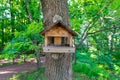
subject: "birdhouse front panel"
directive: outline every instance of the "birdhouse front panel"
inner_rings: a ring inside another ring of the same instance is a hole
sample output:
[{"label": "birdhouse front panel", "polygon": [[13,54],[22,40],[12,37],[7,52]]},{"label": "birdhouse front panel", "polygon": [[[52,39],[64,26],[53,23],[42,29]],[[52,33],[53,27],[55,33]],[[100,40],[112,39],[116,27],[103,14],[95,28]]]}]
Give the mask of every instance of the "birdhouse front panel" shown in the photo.
[{"label": "birdhouse front panel", "polygon": [[59,26],[55,26],[55,27],[51,29],[45,33],[45,40],[46,38],[45,42],[45,46],[72,46],[73,44],[72,36],[68,31],[63,28]]}]

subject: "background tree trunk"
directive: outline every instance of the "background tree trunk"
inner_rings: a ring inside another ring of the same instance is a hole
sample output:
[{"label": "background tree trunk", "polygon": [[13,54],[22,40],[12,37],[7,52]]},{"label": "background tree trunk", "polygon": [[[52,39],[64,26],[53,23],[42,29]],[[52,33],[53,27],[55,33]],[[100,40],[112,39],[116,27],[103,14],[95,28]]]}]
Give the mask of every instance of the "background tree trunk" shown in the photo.
[{"label": "background tree trunk", "polygon": [[30,0],[25,0],[25,3],[28,16],[30,22],[33,22],[33,18],[30,8]]},{"label": "background tree trunk", "polygon": [[2,27],[1,25],[2,30],[1,28],[2,34],[2,45],[1,50],[3,48],[4,44],[4,20],[2,20]]},{"label": "background tree trunk", "polygon": [[[52,53],[47,53],[46,56],[46,80],[71,80],[72,75],[70,74],[72,73],[71,66],[72,68],[71,63],[71,54],[67,54],[63,53],[64,54],[58,54],[58,59],[56,59],[56,60],[52,58],[53,53],[52,55]],[[53,22],[53,18],[56,14],[57,15],[61,16],[64,23],[65,24],[68,26],[70,26],[69,21],[68,7],[67,0],[41,0],[42,4],[42,8],[43,12],[44,22],[43,21],[44,28],[49,27]]]},{"label": "background tree trunk", "polygon": [[[40,68],[41,66],[40,53],[41,49],[35,49],[35,53],[37,62],[37,68]],[[34,45],[39,46],[38,43],[39,42],[35,39],[33,39],[33,41]]]},{"label": "background tree trunk", "polygon": [[117,26],[113,25],[114,30],[111,36],[110,45],[110,53],[114,52],[113,51],[114,43],[114,36],[116,32],[116,27]]},{"label": "background tree trunk", "polygon": [[[9,0],[10,8],[11,20],[11,31],[12,35],[11,33],[11,39],[15,38],[14,37],[15,27],[15,16],[13,7],[14,5],[13,4],[13,0]],[[15,60],[14,62],[15,58],[13,58],[12,61],[13,65],[15,62]],[[12,49],[13,51],[13,46]]]}]

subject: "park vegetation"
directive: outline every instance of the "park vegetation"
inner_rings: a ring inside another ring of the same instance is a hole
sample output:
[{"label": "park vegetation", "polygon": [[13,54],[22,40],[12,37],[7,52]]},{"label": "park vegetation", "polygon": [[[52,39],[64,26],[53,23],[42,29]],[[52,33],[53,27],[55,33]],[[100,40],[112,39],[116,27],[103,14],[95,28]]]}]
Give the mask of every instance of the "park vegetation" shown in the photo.
[{"label": "park vegetation", "polygon": [[[72,68],[73,72],[73,80],[119,80],[120,78],[120,0],[68,0],[70,19],[71,28],[77,32],[78,36],[74,38],[75,42],[76,52],[73,56]],[[5,59],[13,62],[14,64],[14,59],[19,57],[20,58],[24,60],[29,58],[32,57],[36,58],[38,66],[38,70],[27,72],[29,73],[24,73],[16,75],[13,76],[14,80],[45,80],[45,76],[44,74],[45,68],[41,67],[40,60],[40,56],[45,56],[42,52],[42,47],[44,42],[44,38],[39,33],[43,28],[42,21],[43,23],[43,16],[41,4],[41,0],[0,0],[0,59]],[[41,74],[40,77],[36,75]]]}]

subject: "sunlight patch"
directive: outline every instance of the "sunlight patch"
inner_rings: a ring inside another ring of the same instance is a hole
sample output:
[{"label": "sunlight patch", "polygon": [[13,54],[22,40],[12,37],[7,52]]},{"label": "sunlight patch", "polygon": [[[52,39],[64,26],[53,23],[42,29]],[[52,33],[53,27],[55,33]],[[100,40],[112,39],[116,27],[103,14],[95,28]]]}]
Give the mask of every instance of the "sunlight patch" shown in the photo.
[{"label": "sunlight patch", "polygon": [[93,54],[91,54],[90,57],[93,58],[97,58],[97,56]]},{"label": "sunlight patch", "polygon": [[4,72],[0,72],[0,74],[4,74],[13,73],[18,73],[14,71],[2,71]]},{"label": "sunlight patch", "polygon": [[94,47],[90,47],[89,51],[90,49],[90,52],[96,51],[98,50]]}]

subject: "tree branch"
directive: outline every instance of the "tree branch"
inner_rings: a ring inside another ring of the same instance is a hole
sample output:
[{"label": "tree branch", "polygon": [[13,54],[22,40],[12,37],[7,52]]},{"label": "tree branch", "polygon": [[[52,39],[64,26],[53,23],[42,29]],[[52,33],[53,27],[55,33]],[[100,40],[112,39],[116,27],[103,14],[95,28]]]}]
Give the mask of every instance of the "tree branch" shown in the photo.
[{"label": "tree branch", "polygon": [[100,30],[94,32],[88,33],[87,32],[88,35],[93,34],[100,33],[98,32],[106,31],[114,29],[120,28],[120,27],[110,27],[112,28],[107,28]]},{"label": "tree branch", "polygon": [[87,31],[91,26],[95,20],[96,20],[98,15],[111,4],[114,0],[111,0],[108,2],[109,3],[104,6],[103,7],[92,19],[90,23],[86,26],[86,28],[83,33],[82,38],[84,35],[86,31],[87,33]]},{"label": "tree branch", "polygon": [[85,39],[86,39],[88,35],[86,34],[90,29],[92,27],[93,23],[95,23],[96,20],[97,22],[97,16],[105,9],[115,0],[111,0],[108,2],[109,3],[104,6],[103,7],[99,12],[98,10],[98,12],[92,19],[86,27],[83,33],[82,34],[80,43],[77,45],[76,44],[77,47],[82,44]]},{"label": "tree branch", "polygon": [[38,11],[38,19],[39,17],[38,22],[40,22],[40,10],[41,4],[41,0],[39,0]]}]

